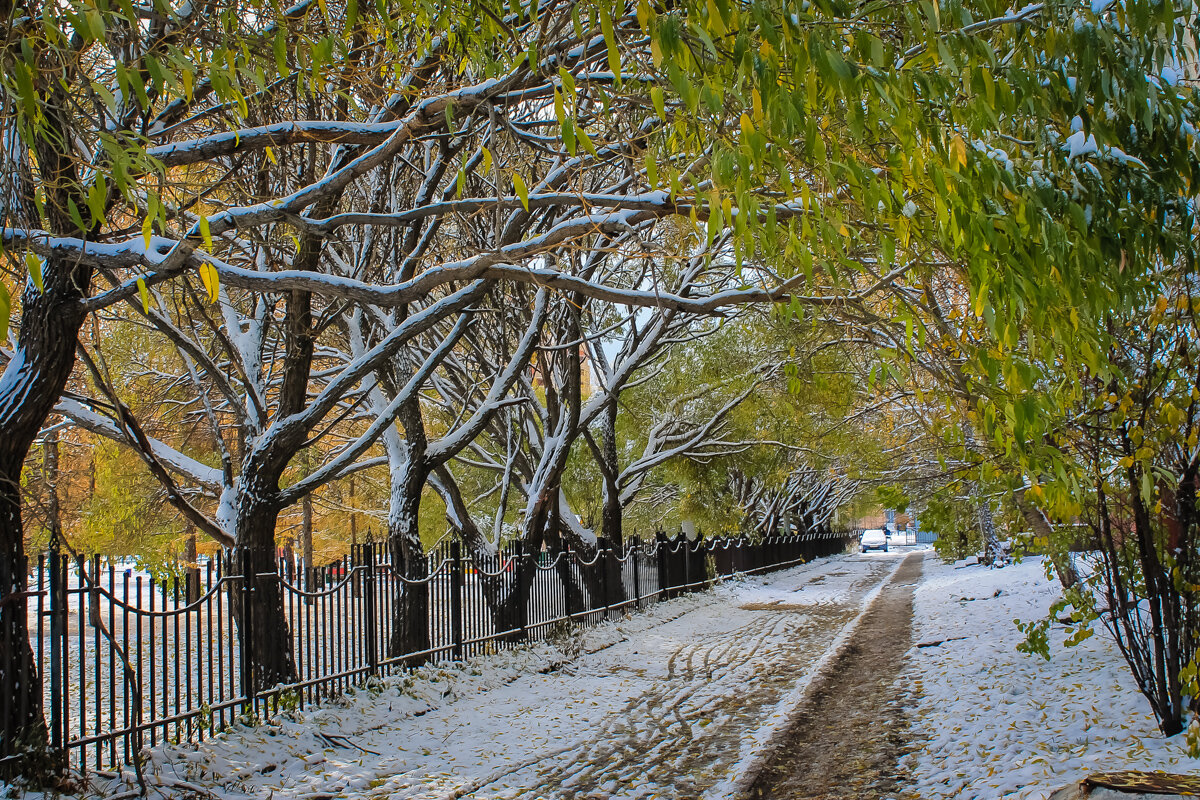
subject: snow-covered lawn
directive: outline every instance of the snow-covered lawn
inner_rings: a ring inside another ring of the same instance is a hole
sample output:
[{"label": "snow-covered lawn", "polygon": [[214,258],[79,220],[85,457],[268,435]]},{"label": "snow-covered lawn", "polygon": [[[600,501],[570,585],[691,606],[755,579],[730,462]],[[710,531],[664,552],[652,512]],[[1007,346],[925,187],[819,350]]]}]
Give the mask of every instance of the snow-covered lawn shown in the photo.
[{"label": "snow-covered lawn", "polygon": [[[292,712],[273,722],[233,730],[197,747],[157,748],[146,770],[169,796],[184,796],[189,786],[219,798],[409,798],[690,797],[717,792],[752,761],[764,737],[754,735],[778,726],[833,643],[839,640],[901,558],[900,554],[875,557],[839,556],[764,576],[731,581],[715,590],[656,604],[652,609],[573,635],[565,631],[555,641],[496,654],[459,665],[427,667],[412,675],[392,678],[321,708]],[[97,780],[92,793],[106,797],[131,788],[126,778]]]},{"label": "snow-covered lawn", "polygon": [[1053,625],[1050,662],[1015,650],[1022,637],[1013,620],[1030,621],[1044,616],[1059,594],[1057,583],[1048,582],[1040,558],[994,571],[981,566],[953,567],[930,557],[926,562],[924,580],[916,592],[914,642],[945,640],[941,645],[913,649],[910,672],[921,692],[913,715],[919,750],[901,766],[916,784],[911,796],[929,800],[943,799],[1044,798],[1055,788],[1072,782],[1091,770],[1138,769],[1196,773],[1200,762],[1187,756],[1182,735],[1166,741],[1158,731],[1147,701],[1139,694],[1118,650],[1103,630],[1074,648],[1064,648],[1063,625]]}]

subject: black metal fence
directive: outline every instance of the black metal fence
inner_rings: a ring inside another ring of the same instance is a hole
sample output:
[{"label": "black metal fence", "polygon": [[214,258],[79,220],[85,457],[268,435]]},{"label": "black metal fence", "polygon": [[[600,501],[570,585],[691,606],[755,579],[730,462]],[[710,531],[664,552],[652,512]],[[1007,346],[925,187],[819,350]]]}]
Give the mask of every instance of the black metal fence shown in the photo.
[{"label": "black metal fence", "polygon": [[[238,552],[226,553],[165,582],[96,558],[85,560],[53,552],[40,557],[30,612],[30,636],[41,675],[51,744],[65,767],[82,770],[111,768],[130,761],[145,745],[202,740],[238,719],[311,703],[378,676],[424,660],[459,659],[546,637],[562,623],[596,624],[615,613],[709,585],[721,577],[777,569],[844,550],[852,535],[826,532],[753,541],[743,539],[688,540],[662,537],[616,550],[601,546],[588,558],[570,550],[524,553],[518,543],[478,562],[463,553],[458,541],[444,543],[431,552],[426,577],[412,581],[393,568],[386,546],[360,545],[343,559],[316,569],[305,569],[288,559],[279,559],[278,572],[242,579]],[[255,684],[242,653],[243,636],[254,628],[244,617],[248,594],[264,581],[279,582],[295,660],[296,680],[264,692],[247,691]],[[428,649],[396,653],[397,611],[406,594],[418,591],[428,596]]]}]

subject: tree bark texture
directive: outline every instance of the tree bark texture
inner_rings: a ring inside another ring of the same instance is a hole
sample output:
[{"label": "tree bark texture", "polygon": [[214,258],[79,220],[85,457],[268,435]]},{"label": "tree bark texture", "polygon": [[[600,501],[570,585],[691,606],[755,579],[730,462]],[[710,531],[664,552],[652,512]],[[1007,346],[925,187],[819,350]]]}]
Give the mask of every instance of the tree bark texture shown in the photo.
[{"label": "tree bark texture", "polygon": [[1013,492],[1016,504],[1026,523],[1037,536],[1047,540],[1051,560],[1060,583],[1065,591],[1074,588],[1079,582],[1078,574],[1068,552],[1064,552],[1055,541],[1054,533],[1049,521],[1044,513],[1027,500],[1025,487]]},{"label": "tree bark texture", "polygon": [[237,528],[242,571],[241,601],[239,609],[239,632],[244,662],[248,665],[243,672],[244,692],[259,692],[297,680],[291,636],[283,601],[283,595],[275,549],[275,532],[279,509],[270,499],[255,491],[253,481],[248,489],[244,488],[238,505]]},{"label": "tree bark texture", "polygon": [[420,537],[419,524],[421,493],[427,474],[410,460],[402,469],[393,470],[392,498],[389,513],[389,539],[394,567],[405,581],[398,581],[392,634],[388,652],[392,658],[410,654],[421,654],[405,660],[406,665],[415,665],[429,661],[430,636],[429,631],[429,588],[428,577],[429,561]]},{"label": "tree bark texture", "polygon": [[27,628],[27,567],[20,495],[21,473],[29,450],[67,382],[74,365],[77,336],[84,319],[81,300],[92,273],[80,265],[49,260],[43,270],[43,292],[29,285],[25,293],[16,351],[0,377],[0,495],[0,715],[0,775],[4,772],[7,757],[45,749],[47,739],[42,707],[41,682],[34,661]]}]

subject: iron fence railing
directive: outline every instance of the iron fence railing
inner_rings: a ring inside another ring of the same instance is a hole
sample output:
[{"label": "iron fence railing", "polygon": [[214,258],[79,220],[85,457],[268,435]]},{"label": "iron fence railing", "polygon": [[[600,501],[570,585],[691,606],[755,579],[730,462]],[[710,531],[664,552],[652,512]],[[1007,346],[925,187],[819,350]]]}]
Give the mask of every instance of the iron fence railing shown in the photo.
[{"label": "iron fence railing", "polygon": [[[145,745],[202,740],[241,717],[277,712],[281,705],[313,703],[377,676],[426,660],[459,659],[546,637],[561,623],[596,624],[615,613],[709,585],[719,578],[780,568],[844,550],[853,534],[827,531],[761,540],[658,538],[617,549],[601,546],[587,555],[567,549],[526,553],[516,543],[477,561],[464,553],[458,541],[443,542],[430,553],[425,577],[410,580],[394,567],[387,546],[363,544],[332,564],[307,570],[290,558],[279,558],[277,572],[242,577],[241,552],[231,550],[165,581],[96,557],[87,560],[55,552],[43,554],[32,577],[29,631],[42,682],[50,744],[65,769],[106,769],[130,762]],[[267,581],[278,581],[293,650],[296,680],[255,693],[253,667],[243,655],[243,642],[255,632],[248,595]],[[427,598],[427,648],[410,651],[396,648],[399,605],[417,591]]]}]

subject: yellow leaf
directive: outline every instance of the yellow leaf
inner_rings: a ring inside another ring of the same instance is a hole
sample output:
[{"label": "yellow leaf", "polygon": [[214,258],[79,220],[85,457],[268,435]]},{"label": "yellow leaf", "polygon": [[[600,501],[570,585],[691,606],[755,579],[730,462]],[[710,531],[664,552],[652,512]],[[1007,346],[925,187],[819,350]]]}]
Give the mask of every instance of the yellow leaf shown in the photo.
[{"label": "yellow leaf", "polygon": [[648,3],[644,0],[639,0],[636,11],[636,15],[641,29],[646,33],[650,33],[650,22],[652,18],[652,13]]},{"label": "yellow leaf", "polygon": [[40,293],[44,290],[42,268],[42,260],[32,253],[27,252],[25,256],[26,265],[33,283]]},{"label": "yellow leaf", "polygon": [[207,262],[203,262],[199,268],[200,277],[208,294],[210,302],[214,303],[218,300],[219,280],[219,276],[214,266]]},{"label": "yellow leaf", "polygon": [[143,307],[144,313],[148,314],[150,305],[148,291],[147,287],[143,279],[140,276],[137,280],[138,291]]},{"label": "yellow leaf", "polygon": [[754,132],[754,127],[750,118],[746,113],[742,113],[739,120],[741,131],[743,137],[750,137]]},{"label": "yellow leaf", "polygon": [[212,239],[209,225],[207,217],[201,216],[199,219],[199,225],[201,234],[205,244],[205,248],[211,252],[212,250]]},{"label": "yellow leaf", "polygon": [[7,339],[11,310],[11,298],[7,286],[0,280],[0,342]]},{"label": "yellow leaf", "polygon": [[598,14],[602,32],[607,45],[607,53],[608,65],[614,76],[614,82],[619,87],[621,83],[622,66],[613,24],[612,12],[600,10]]},{"label": "yellow leaf", "polygon": [[529,212],[528,191],[526,183],[519,173],[514,172],[512,176],[514,189],[525,211]]},{"label": "yellow leaf", "polygon": [[950,162],[952,167],[957,170],[960,167],[966,164],[967,160],[966,155],[966,146],[964,141],[957,133],[952,139],[950,143]]}]

